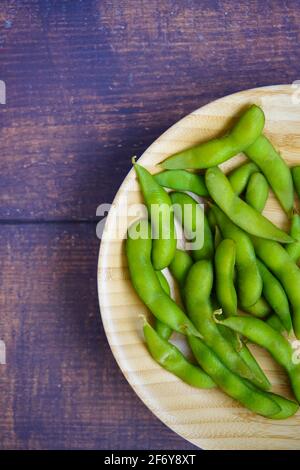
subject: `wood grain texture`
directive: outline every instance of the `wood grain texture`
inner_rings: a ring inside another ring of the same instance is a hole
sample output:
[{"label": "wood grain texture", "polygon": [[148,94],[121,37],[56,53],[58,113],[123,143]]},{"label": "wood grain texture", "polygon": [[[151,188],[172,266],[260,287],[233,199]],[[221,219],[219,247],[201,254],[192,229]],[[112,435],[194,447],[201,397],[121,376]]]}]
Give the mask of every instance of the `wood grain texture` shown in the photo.
[{"label": "wood grain texture", "polygon": [[[97,204],[111,201],[131,165],[130,156],[139,155],[169,126],[198,107],[232,92],[266,84],[289,83],[300,78],[299,43],[300,10],[298,0],[237,2],[212,0],[125,0],[1,0],[0,5],[0,79],[7,83],[7,104],[0,107],[0,159],[1,303],[3,314],[0,319],[10,353],[8,366],[1,368],[0,382],[1,392],[0,448],[122,448],[193,449],[192,445],[162,425],[137,398],[116,366],[97,318],[98,310],[95,289],[97,248],[99,243],[94,237],[94,225],[76,226],[78,221],[94,221]],[[76,343],[91,345],[84,369],[73,366],[67,387],[57,388],[53,379],[46,388],[45,371],[51,370],[51,376],[64,376],[66,370],[58,363],[61,356],[66,364],[76,363]],[[64,243],[52,239],[65,231],[64,224],[52,225],[51,221],[74,221],[74,233],[80,233],[80,240],[73,247],[70,224]],[[73,347],[67,347],[65,338],[72,318],[77,318],[75,338],[68,334]],[[39,293],[48,317],[40,319]],[[79,328],[89,314],[93,315],[88,326]],[[78,271],[69,278],[66,274],[68,268]],[[45,348],[37,341],[41,330]],[[56,289],[64,290],[56,299]],[[11,404],[14,399],[19,403],[14,409]],[[52,271],[61,281],[58,286]],[[19,225],[32,220],[33,225]],[[71,381],[81,386],[72,388]],[[25,334],[28,341],[21,343]]]},{"label": "wood grain texture", "polygon": [[7,365],[0,365],[0,449],[74,449],[163,448],[165,442],[169,448],[192,448],[155,419],[127,384],[112,356],[103,332],[98,310],[98,301],[96,291],[96,262],[98,247],[94,224],[36,224],[0,226],[1,287],[0,292],[0,339],[5,340],[7,351]]},{"label": "wood grain texture", "polygon": [[95,219],[96,206],[103,201],[110,202],[130,167],[130,157],[134,154],[140,155],[163,131],[180,118],[207,102],[236,91],[263,85],[291,82],[300,77],[299,44],[300,9],[297,1],[266,1],[238,2],[210,0],[198,1],[159,0],[145,1],[74,0],[70,1],[38,0],[14,1],[5,0],[1,5],[0,39],[1,77],[7,84],[7,105],[1,107],[0,145],[1,149],[0,184],[2,198],[0,206],[0,219]]},{"label": "wood grain texture", "polygon": [[[127,221],[127,226],[134,220],[138,218],[138,214],[132,212],[133,206],[141,201],[141,192],[133,169],[124,181],[114,201],[115,210],[110,212],[102,239],[99,260],[98,286],[102,318],[107,336],[114,355],[126,378],[147,406],[164,422],[174,430],[194,444],[206,449],[300,449],[299,427],[300,423],[300,413],[288,420],[277,422],[255,415],[218,390],[198,390],[188,386],[156,364],[150,356],[142,339],[140,314],[148,314],[147,310],[134,291],[129,278],[126,258],[124,254],[124,238],[117,240],[114,236],[114,228],[118,220]],[[289,164],[299,163],[300,147],[300,107],[293,99],[294,89],[290,86],[276,86],[245,91],[220,99],[197,110],[174,125],[150,146],[140,159],[140,163],[151,171],[155,170],[155,166],[168,156],[207,140],[224,132],[232,121],[232,116],[237,115],[247,106],[254,103],[262,107],[266,116],[265,133]],[[291,396],[287,378],[264,350],[256,348],[257,356],[273,385],[275,391],[286,396]],[[265,215],[282,227],[286,224],[286,217],[271,193],[265,208]],[[225,172],[241,161],[242,156],[237,156],[222,165]],[[128,210],[125,214],[126,201],[130,201]],[[122,209],[118,215],[118,207]]]}]

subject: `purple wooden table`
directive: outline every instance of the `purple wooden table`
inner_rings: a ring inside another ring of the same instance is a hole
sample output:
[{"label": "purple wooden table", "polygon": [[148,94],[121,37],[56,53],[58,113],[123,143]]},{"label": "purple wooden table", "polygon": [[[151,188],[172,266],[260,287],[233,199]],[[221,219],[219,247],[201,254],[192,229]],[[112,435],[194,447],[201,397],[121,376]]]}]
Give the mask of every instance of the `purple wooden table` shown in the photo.
[{"label": "purple wooden table", "polygon": [[6,342],[7,365],[0,365],[0,448],[5,449],[188,449],[195,448],[160,423],[135,395],[117,367],[106,340],[100,320],[96,287],[96,271],[99,242],[95,234],[97,206],[103,202],[110,202],[130,167],[130,157],[134,154],[140,155],[159,134],[186,114],[211,100],[236,91],[257,86],[292,82],[300,77],[299,42],[300,9],[297,1],[241,1],[153,0],[149,1],[79,0],[2,0],[0,7],[0,79],[6,82],[8,103],[0,106],[1,189],[0,218],[1,245],[0,338]]}]

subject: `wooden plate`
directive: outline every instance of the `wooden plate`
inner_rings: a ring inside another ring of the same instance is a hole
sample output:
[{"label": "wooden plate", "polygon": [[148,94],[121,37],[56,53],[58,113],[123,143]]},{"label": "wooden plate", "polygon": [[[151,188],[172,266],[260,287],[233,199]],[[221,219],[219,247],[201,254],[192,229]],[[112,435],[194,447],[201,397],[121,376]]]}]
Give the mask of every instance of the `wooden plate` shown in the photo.
[{"label": "wooden plate", "polygon": [[[124,238],[128,224],[136,217],[126,215],[126,203],[131,207],[142,200],[134,172],[130,171],[120,188],[114,200],[114,209],[110,211],[106,223],[100,249],[98,273],[98,285],[101,313],[105,331],[113,353],[126,378],[138,395],[157,417],[177,433],[192,443],[204,449],[300,449],[300,413],[285,421],[273,421],[254,415],[218,390],[200,390],[189,387],[155,363],[149,355],[143,342],[140,315],[148,312],[137,296],[130,283],[124,249]],[[182,119],[168,130],[149,147],[139,161],[151,171],[156,171],[155,166],[169,155],[218,135],[231,125],[232,117],[242,110],[244,106],[253,103],[260,105],[264,110],[266,117],[265,133],[290,165],[300,162],[300,100],[292,86],[280,85],[243,91],[215,101],[199,109]],[[274,386],[273,390],[290,397],[290,391],[284,373],[263,350],[253,347],[258,359]],[[283,227],[287,224],[284,214],[271,194],[264,213],[277,224]],[[240,155],[223,165],[225,171],[234,166],[244,158]],[[121,239],[117,239],[115,232],[116,224],[121,227]]]}]

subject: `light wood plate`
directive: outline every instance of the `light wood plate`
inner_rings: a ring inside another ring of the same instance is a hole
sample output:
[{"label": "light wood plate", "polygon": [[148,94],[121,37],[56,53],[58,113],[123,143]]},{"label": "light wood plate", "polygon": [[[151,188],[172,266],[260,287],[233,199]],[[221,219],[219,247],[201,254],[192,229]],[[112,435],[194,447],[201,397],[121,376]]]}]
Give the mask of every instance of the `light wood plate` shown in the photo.
[{"label": "light wood plate", "polygon": [[[124,208],[126,203],[131,207],[142,200],[134,171],[130,171],[120,188],[114,200],[115,209],[110,211],[106,223],[100,250],[98,272],[98,286],[101,314],[106,334],[113,353],[123,373],[137,394],[156,416],[177,433],[192,443],[204,449],[300,449],[300,413],[285,421],[272,421],[253,414],[218,390],[200,390],[189,387],[155,363],[148,353],[143,341],[140,314],[149,314],[131,287],[124,250],[124,239],[114,239],[114,230],[117,223],[123,227],[122,232],[124,237],[127,227],[135,217],[128,217],[123,210],[117,215],[117,209]],[[244,106],[253,103],[262,107],[266,116],[265,132],[289,164],[300,163],[300,104],[295,96],[295,89],[288,85],[280,85],[249,90],[237,93],[215,101],[197,110],[184,118],[170,128],[149,147],[139,161],[151,171],[157,171],[156,165],[170,155],[174,153],[220,134],[230,126],[233,117],[242,110]],[[273,361],[266,352],[256,347],[252,348],[274,386],[273,390],[286,396],[291,397],[285,374]],[[282,227],[287,225],[286,218],[271,194],[264,212],[269,218]],[[225,171],[239,163],[244,157],[240,155],[223,165]],[[178,337],[174,339],[180,343],[181,339]]]}]

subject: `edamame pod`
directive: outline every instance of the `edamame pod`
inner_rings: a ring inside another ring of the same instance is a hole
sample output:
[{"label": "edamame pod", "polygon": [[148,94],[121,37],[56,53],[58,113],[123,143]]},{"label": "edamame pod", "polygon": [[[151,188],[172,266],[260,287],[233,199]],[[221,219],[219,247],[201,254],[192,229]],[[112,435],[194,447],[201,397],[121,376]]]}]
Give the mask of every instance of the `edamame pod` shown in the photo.
[{"label": "edamame pod", "polygon": [[255,304],[247,307],[242,306],[241,304],[241,309],[254,316],[258,318],[264,318],[268,316],[271,312],[271,309],[269,305],[263,297],[260,297]]},{"label": "edamame pod", "polygon": [[246,364],[239,356],[232,345],[223,337],[213,319],[213,311],[210,298],[213,282],[213,263],[207,260],[202,260],[195,263],[190,269],[187,276],[184,290],[185,304],[190,318],[193,323],[205,341],[220,358],[225,365],[233,371],[242,376],[254,380],[255,378]]},{"label": "edamame pod", "polygon": [[156,270],[161,270],[168,266],[172,260],[174,256],[177,242],[176,237],[173,212],[171,208],[171,201],[167,192],[156,182],[151,174],[143,167],[135,163],[134,166],[141,188],[148,210],[149,217],[151,221],[153,237],[152,259],[153,265]]},{"label": "edamame pod", "polygon": [[282,323],[279,318],[276,314],[272,314],[264,321],[275,330],[280,333],[284,333],[285,329]]},{"label": "edamame pod", "polygon": [[246,317],[231,317],[224,320],[215,320],[244,336],[253,342],[266,349],[273,357],[286,371],[289,377],[297,401],[300,402],[300,363],[294,359],[294,354],[295,352],[288,340],[263,321],[256,318]]},{"label": "edamame pod", "polygon": [[256,140],[263,130],[265,119],[263,111],[257,105],[252,105],[242,114],[238,121],[229,133],[222,137],[214,139],[178,153],[166,159],[161,165],[164,169],[195,169],[208,168],[219,164],[225,161],[243,151]]},{"label": "edamame pod", "polygon": [[217,248],[215,256],[216,289],[217,297],[220,303],[223,312],[226,316],[237,315],[237,297],[234,285],[234,274],[236,250],[235,243],[232,239],[225,239],[220,242]]},{"label": "edamame pod", "polygon": [[[155,329],[161,338],[163,338],[167,340],[169,339],[172,333],[172,329],[169,326],[157,319],[156,318],[155,325]],[[164,275],[161,271],[156,271],[156,274],[162,288],[167,295],[170,296],[170,287],[168,282]]]},{"label": "edamame pod", "polygon": [[286,250],[295,263],[299,263],[298,262],[300,258],[300,216],[296,213],[294,213],[291,220],[291,224],[290,233],[291,237],[295,240],[294,242],[287,245]]},{"label": "edamame pod", "polygon": [[168,188],[180,191],[189,191],[201,197],[208,196],[208,192],[205,185],[204,176],[197,174],[184,170],[167,170],[161,172],[154,175],[154,179],[162,186]]},{"label": "edamame pod", "polygon": [[[287,419],[287,418],[292,416],[298,411],[299,407],[298,403],[295,402],[279,395],[275,394],[271,392],[268,392],[267,395],[270,398],[275,401],[280,408],[279,412],[271,416],[272,419],[280,420]],[[248,381],[246,381],[249,387],[253,387],[251,383]]]},{"label": "edamame pod", "polygon": [[[260,389],[265,390],[265,391],[270,390],[271,386],[271,384],[264,372],[256,360],[254,356],[250,350],[244,342],[240,339],[240,341],[242,346],[239,351],[240,356],[248,366],[253,373],[254,375],[257,379],[257,385],[258,385]],[[233,334],[232,330],[231,331]]]},{"label": "edamame pod", "polygon": [[228,175],[228,179],[231,185],[234,192],[238,195],[240,195],[245,189],[252,174],[260,170],[258,168],[253,162],[247,162],[231,171]]},{"label": "edamame pod", "polygon": [[214,248],[217,249],[222,240],[222,238],[220,230],[218,226],[216,224],[214,231],[215,232],[214,235]]},{"label": "edamame pod", "polygon": [[212,258],[214,249],[211,231],[204,211],[198,203],[190,196],[184,193],[178,192],[171,192],[170,196],[173,206],[175,216],[181,223],[184,229],[185,235],[189,240],[190,242],[194,242],[198,236],[201,243],[201,231],[203,231],[202,247],[196,248],[191,250],[191,254],[194,260],[207,259]]},{"label": "edamame pod", "polygon": [[163,323],[167,324],[171,329],[183,334],[192,334],[199,336],[198,332],[192,323],[181,309],[164,291],[161,286],[151,262],[151,252],[152,248],[151,231],[151,227],[147,220],[139,220],[129,227],[126,243],[126,252],[130,276],[134,288],[140,298],[153,314],[158,319]]},{"label": "edamame pod", "polygon": [[245,149],[245,153],[249,159],[253,161],[261,170],[279,201],[282,207],[288,215],[290,217],[291,216],[294,202],[293,183],[290,170],[286,163],[280,155],[274,148],[270,141],[263,135],[260,135],[253,144]]},{"label": "edamame pod", "polygon": [[249,180],[246,191],[245,200],[247,203],[259,212],[262,212],[265,206],[269,193],[269,186],[267,181],[265,177],[261,173],[257,172],[258,173],[253,173]]},{"label": "edamame pod", "polygon": [[260,391],[230,371],[212,350],[201,340],[192,336],[188,336],[188,341],[190,346],[197,361],[202,368],[226,394],[237,400],[247,408],[256,413],[266,417],[270,417],[277,414],[281,411],[280,407],[267,392]]},{"label": "edamame pod", "polygon": [[292,326],[291,316],[290,312],[289,303],[285,292],[281,284],[278,280],[268,269],[260,260],[257,260],[258,265],[263,282],[263,294],[268,303],[274,312],[277,314],[285,328],[288,332],[291,330]]},{"label": "edamame pod", "polygon": [[146,343],[149,351],[154,360],[158,363],[165,369],[178,377],[186,383],[194,387],[210,389],[216,386],[212,379],[202,370],[187,360],[180,350],[163,338],[146,322],[143,329]]},{"label": "edamame pod", "polygon": [[295,402],[279,395],[272,393],[269,392],[269,396],[276,402],[281,409],[279,412],[274,415],[272,415],[272,419],[276,419],[281,420],[286,419],[294,415],[298,411],[299,407],[299,405]]},{"label": "edamame pod", "polygon": [[178,284],[181,289],[185,286],[184,285],[186,278],[187,274],[189,270],[193,264],[193,261],[191,257],[186,251],[178,249],[176,249],[175,255],[169,267],[171,273],[174,277]]},{"label": "edamame pod", "polygon": [[216,218],[212,210],[211,211],[210,207],[207,213],[207,216],[208,222],[212,233],[214,231],[217,224]]},{"label": "edamame pod", "polygon": [[295,166],[291,168],[291,172],[294,185],[296,192],[299,198],[300,198],[300,166]]},{"label": "edamame pod", "polygon": [[252,237],[254,247],[258,256],[262,261],[281,283],[286,293],[292,308],[292,320],[295,334],[300,340],[300,288],[299,290],[300,282],[300,270],[298,267],[290,257],[284,248],[277,242],[256,237]]},{"label": "edamame pod", "polygon": [[246,203],[235,194],[228,180],[222,171],[219,168],[216,167],[207,169],[205,177],[207,188],[211,196],[216,203],[234,223],[247,232],[260,237],[277,241],[284,243],[289,243],[293,241],[289,235],[277,227],[270,221]]},{"label": "edamame pod", "polygon": [[[257,378],[257,383],[260,388],[267,390],[270,388],[270,382],[255,359],[251,352],[243,342],[229,329],[218,324],[218,329],[227,341],[231,343],[233,347],[252,372],[253,376]],[[189,255],[185,252],[181,250],[177,250],[174,259],[170,265],[170,269],[175,279],[181,288],[182,293],[183,291],[183,287],[187,274],[193,263]]]},{"label": "edamame pod", "polygon": [[214,215],[224,238],[228,238],[234,241],[236,246],[236,257],[237,279],[239,303],[246,307],[255,304],[261,296],[262,290],[262,281],[257,264],[254,248],[248,235],[242,230],[234,224],[231,221],[215,204],[210,210]]}]

